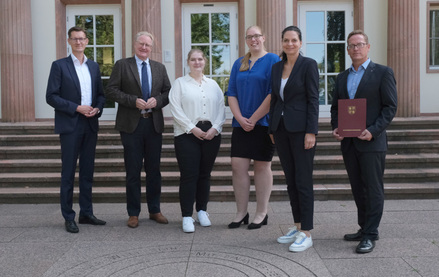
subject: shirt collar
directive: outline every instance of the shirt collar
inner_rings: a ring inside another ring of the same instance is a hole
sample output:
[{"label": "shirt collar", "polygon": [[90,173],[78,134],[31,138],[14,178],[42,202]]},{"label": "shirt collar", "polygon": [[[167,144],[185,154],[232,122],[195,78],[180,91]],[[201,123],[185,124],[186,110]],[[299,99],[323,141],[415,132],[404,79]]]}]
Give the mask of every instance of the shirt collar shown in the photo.
[{"label": "shirt collar", "polygon": [[[360,65],[359,70],[361,66],[362,68],[363,67],[364,70],[366,70],[371,61],[369,57],[362,65]],[[350,69],[351,73],[352,71],[355,72],[356,72],[354,67],[355,66],[351,65]]]},{"label": "shirt collar", "polygon": [[[134,55],[137,64],[142,65],[143,61],[144,60],[142,60],[135,55],[135,57]],[[148,66],[149,64],[149,59],[148,57],[145,61]]]},{"label": "shirt collar", "polygon": [[[184,77],[184,79],[185,81],[189,81],[194,80],[189,74],[186,74]],[[202,81],[205,82],[207,81],[207,77],[203,74]]]},{"label": "shirt collar", "polygon": [[[74,64],[81,65],[81,64],[78,58],[77,58],[72,52],[71,57]],[[84,53],[84,63],[86,63],[88,59]]]}]

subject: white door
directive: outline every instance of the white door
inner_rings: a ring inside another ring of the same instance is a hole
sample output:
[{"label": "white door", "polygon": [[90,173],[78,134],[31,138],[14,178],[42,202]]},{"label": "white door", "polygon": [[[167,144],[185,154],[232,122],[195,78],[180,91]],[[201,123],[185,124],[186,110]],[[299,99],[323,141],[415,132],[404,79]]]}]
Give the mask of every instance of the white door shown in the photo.
[{"label": "white door", "polygon": [[[121,12],[120,5],[69,5],[66,7],[67,23],[67,32],[71,27],[76,26],[83,27],[87,32],[87,36],[89,39],[89,43],[85,51],[85,55],[90,59],[96,61],[99,65],[101,73],[103,84],[105,88],[112,71],[115,62],[122,58],[121,49]],[[116,111],[117,107],[117,103],[107,100],[103,113],[100,119],[105,120],[115,120]],[[68,54],[71,54],[71,50],[67,43]]]},{"label": "white door", "polygon": [[[208,61],[204,72],[206,76],[215,80],[224,92],[227,90],[229,78],[232,66],[234,62],[238,57],[238,16],[236,3],[212,3],[198,4],[182,4],[182,30],[183,46],[182,61],[184,74],[188,74],[187,57],[188,52],[193,48],[198,48],[203,51]],[[231,118],[232,115],[228,106],[226,114],[227,118]]]},{"label": "white door", "polygon": [[332,95],[337,75],[350,66],[350,61],[346,47],[346,37],[353,29],[353,5],[352,1],[343,1],[330,3],[326,2],[305,2],[299,3],[299,27],[302,32],[302,51],[305,56],[315,59],[318,64],[320,78],[319,85],[319,89],[320,117],[330,117],[330,109],[332,102]]}]

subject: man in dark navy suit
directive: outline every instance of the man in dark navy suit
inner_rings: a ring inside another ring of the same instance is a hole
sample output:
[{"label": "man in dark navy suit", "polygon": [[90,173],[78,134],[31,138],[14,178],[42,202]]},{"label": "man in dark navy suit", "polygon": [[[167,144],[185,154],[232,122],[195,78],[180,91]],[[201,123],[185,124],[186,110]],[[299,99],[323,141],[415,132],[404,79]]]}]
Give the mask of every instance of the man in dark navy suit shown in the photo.
[{"label": "man in dark navy suit", "polygon": [[97,219],[93,213],[92,200],[92,189],[97,133],[99,128],[98,119],[101,116],[105,101],[99,66],[96,62],[90,60],[83,54],[88,42],[85,30],[78,27],[72,27],[68,32],[68,42],[72,50],[72,54],[65,58],[53,62],[50,73],[46,94],[46,102],[55,109],[55,133],[60,135],[62,168],[60,194],[61,211],[65,221],[65,227],[68,232],[77,233],[79,230],[75,222],[75,212],[72,208],[73,202],[73,189],[77,160],[79,155],[79,186],[80,190],[79,199],[80,212],[78,220],[80,224],[103,225],[107,222]]},{"label": "man in dark navy suit", "polygon": [[[356,248],[356,253],[368,253],[374,250],[376,240],[378,240],[378,228],[383,213],[384,201],[384,190],[383,179],[387,146],[387,140],[386,129],[394,118],[397,108],[397,97],[396,82],[391,68],[372,62],[368,57],[370,46],[367,35],[361,29],[349,33],[347,50],[352,60],[352,66],[338,75],[336,82],[331,110],[331,121],[334,137],[341,142],[341,148],[352,191],[358,212],[358,223],[361,229],[356,233],[344,235],[344,239],[350,241],[361,241]],[[357,138],[341,137],[338,131],[338,99],[355,99],[363,98],[367,100],[366,117],[366,128]]]}]

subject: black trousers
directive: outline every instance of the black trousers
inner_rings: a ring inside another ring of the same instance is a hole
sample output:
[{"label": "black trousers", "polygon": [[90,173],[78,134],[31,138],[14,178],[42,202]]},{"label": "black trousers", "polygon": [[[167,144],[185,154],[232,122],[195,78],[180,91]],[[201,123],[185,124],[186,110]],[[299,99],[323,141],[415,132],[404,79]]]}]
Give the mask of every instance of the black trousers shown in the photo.
[{"label": "black trousers", "polygon": [[155,131],[152,118],[141,118],[136,129],[133,133],[128,133],[120,132],[122,142],[124,149],[124,160],[126,172],[126,187],[127,211],[129,216],[139,216],[141,209],[141,179],[142,163],[146,174],[146,198],[149,214],[160,213],[161,178],[160,163],[162,144],[162,134]]},{"label": "black trousers", "polygon": [[76,213],[72,208],[73,202],[73,196],[75,173],[79,155],[79,197],[80,215],[93,215],[92,198],[92,187],[94,171],[95,154],[97,139],[97,133],[91,129],[87,118],[80,116],[74,132],[67,134],[60,134],[62,169],[61,176],[60,197],[61,211],[65,220],[74,220]]},{"label": "black trousers", "polygon": [[315,152],[315,146],[307,150],[304,149],[304,142],[305,132],[293,133],[286,131],[282,120],[277,130],[274,134],[275,143],[280,161],[285,175],[292,213],[295,223],[301,223],[301,229],[306,231],[313,230],[313,224],[314,200],[313,185],[313,163]]},{"label": "black trousers", "polygon": [[[354,199],[357,207],[358,223],[362,230],[363,238],[374,239],[378,236],[378,228],[382,217],[384,205],[384,189],[383,180],[385,165],[386,152],[358,152],[352,142],[348,149],[343,152],[343,158],[349,178]],[[351,140],[351,138],[344,138]]]},{"label": "black trousers", "polygon": [[196,211],[207,210],[207,204],[209,199],[210,187],[210,181],[211,173],[221,142],[221,134],[215,137],[211,140],[200,140],[192,134],[183,134],[174,138],[174,142],[177,159],[180,171],[180,185],[179,190],[180,204],[183,217],[192,216],[193,212],[194,202],[196,203]]}]

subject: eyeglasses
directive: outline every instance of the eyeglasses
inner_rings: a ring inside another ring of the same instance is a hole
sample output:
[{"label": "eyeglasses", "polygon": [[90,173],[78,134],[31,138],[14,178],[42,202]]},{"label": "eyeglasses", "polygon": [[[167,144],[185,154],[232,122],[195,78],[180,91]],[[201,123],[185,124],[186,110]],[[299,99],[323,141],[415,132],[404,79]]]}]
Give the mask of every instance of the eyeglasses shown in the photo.
[{"label": "eyeglasses", "polygon": [[151,44],[136,42],[138,43],[140,47],[148,47],[146,48],[151,47],[153,46]]},{"label": "eyeglasses", "polygon": [[364,48],[367,44],[368,43],[360,43],[356,44],[349,44],[347,47],[348,51],[349,50],[357,48],[360,49]]},{"label": "eyeglasses", "polygon": [[252,40],[254,37],[254,39],[258,39],[264,35],[258,34],[254,34],[256,35],[248,35],[245,37],[247,41],[248,40]]},{"label": "eyeglasses", "polygon": [[69,40],[82,43],[83,42],[84,42],[88,39],[86,38],[69,38]]}]

